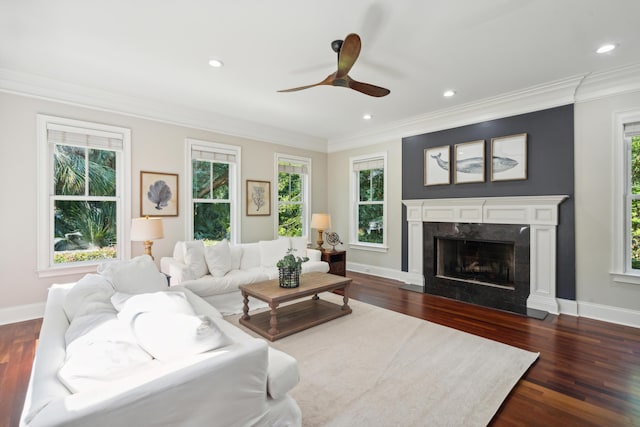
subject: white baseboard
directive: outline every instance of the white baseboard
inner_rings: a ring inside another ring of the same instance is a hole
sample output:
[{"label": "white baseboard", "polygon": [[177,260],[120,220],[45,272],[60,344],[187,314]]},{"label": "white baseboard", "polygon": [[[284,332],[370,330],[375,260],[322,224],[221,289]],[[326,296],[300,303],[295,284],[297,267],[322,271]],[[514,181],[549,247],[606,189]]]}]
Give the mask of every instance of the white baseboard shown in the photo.
[{"label": "white baseboard", "polygon": [[39,303],[8,307],[0,309],[0,325],[19,322],[43,317],[45,307],[45,303]]},{"label": "white baseboard", "polygon": [[[584,317],[607,322],[640,328],[640,311],[632,310],[616,307],[581,301],[576,301],[556,298],[559,313],[573,316]],[[422,276],[398,270],[347,261],[347,270],[402,281],[406,283],[424,286],[424,280]]]},{"label": "white baseboard", "polygon": [[583,317],[634,327],[640,328],[640,311],[604,305],[588,302],[578,301],[578,316]]},{"label": "white baseboard", "polygon": [[394,269],[351,262],[347,261],[347,270],[386,278],[420,286],[424,286],[423,280],[423,276],[410,273]]}]

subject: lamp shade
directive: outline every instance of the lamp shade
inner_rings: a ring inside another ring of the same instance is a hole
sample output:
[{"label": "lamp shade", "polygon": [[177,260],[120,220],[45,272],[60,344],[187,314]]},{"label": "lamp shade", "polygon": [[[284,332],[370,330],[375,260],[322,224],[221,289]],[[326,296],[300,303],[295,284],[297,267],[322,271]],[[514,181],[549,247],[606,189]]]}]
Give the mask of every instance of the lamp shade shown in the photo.
[{"label": "lamp shade", "polygon": [[153,218],[145,217],[143,218],[136,218],[132,220],[130,239],[133,241],[145,241],[159,239],[163,238],[163,223],[161,218]]},{"label": "lamp shade", "polygon": [[331,228],[331,218],[329,214],[321,213],[313,213],[311,221],[311,228],[319,230],[326,230]]}]

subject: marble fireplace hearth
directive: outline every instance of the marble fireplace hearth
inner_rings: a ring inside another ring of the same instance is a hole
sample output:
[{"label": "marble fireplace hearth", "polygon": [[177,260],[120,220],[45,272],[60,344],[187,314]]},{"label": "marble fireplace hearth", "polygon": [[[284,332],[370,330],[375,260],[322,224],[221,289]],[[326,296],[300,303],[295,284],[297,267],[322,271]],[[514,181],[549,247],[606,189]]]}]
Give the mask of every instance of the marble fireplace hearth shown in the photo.
[{"label": "marble fireplace hearth", "polygon": [[[408,271],[414,277],[423,279],[418,287],[421,291],[525,314],[528,309],[558,314],[559,309],[556,299],[556,239],[559,204],[569,196],[563,195],[533,196],[402,200],[407,208],[408,236]],[[516,252],[522,255],[528,250],[528,268],[522,265],[526,257],[520,256],[518,269],[519,275],[511,286],[491,286],[438,277],[435,272],[433,241],[436,235],[448,235],[458,238],[459,229],[468,230],[474,226],[454,226],[458,224],[486,224],[505,225],[505,227],[477,227],[477,230],[489,230],[483,239],[491,241],[516,241]],[[518,231],[525,228],[527,233],[520,237]],[[476,301],[469,299],[470,292],[475,295]],[[495,238],[496,234],[503,237]]]}]

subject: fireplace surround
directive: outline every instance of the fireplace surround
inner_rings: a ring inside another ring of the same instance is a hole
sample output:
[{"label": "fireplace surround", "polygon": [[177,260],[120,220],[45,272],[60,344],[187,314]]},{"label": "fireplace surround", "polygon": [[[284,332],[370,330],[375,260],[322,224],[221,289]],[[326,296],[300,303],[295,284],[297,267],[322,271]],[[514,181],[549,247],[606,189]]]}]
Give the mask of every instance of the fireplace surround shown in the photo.
[{"label": "fireplace surround", "polygon": [[558,221],[558,205],[569,196],[563,195],[551,195],[547,196],[526,196],[504,197],[433,199],[423,199],[403,200],[403,204],[407,207],[408,237],[408,271],[427,293],[424,274],[424,224],[429,223],[473,224],[499,224],[528,226],[530,236],[529,289],[525,307],[558,314],[558,304],[556,300],[556,237]]}]

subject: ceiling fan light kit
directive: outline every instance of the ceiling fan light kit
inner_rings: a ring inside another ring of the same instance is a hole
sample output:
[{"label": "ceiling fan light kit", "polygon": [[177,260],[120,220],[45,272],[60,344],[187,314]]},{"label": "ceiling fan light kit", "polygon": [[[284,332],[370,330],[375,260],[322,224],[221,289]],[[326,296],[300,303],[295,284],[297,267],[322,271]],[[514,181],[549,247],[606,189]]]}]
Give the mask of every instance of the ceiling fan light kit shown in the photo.
[{"label": "ceiling fan light kit", "polygon": [[382,97],[389,94],[390,90],[367,83],[359,82],[351,78],[348,74],[358,57],[361,49],[361,39],[357,34],[351,33],[346,36],[344,40],[336,40],[331,43],[331,48],[338,54],[338,60],[337,71],[329,75],[321,82],[309,85],[277,91],[280,92],[292,92],[310,88],[317,86],[326,85],[349,88],[370,96],[377,97]]}]

